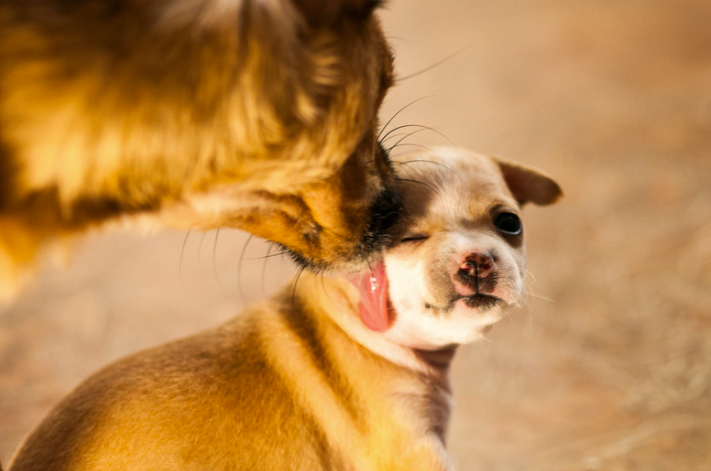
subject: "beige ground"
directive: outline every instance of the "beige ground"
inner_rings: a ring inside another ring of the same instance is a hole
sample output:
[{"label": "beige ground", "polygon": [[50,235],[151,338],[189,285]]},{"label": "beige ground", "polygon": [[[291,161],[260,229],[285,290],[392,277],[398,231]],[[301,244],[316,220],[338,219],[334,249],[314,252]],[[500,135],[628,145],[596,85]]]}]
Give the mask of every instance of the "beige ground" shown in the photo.
[{"label": "beige ground", "polygon": [[[405,77],[467,47],[448,62],[400,83],[387,102],[384,118],[416,98],[431,96],[404,111],[395,123],[435,126],[455,144],[536,164],[559,178],[568,195],[560,206],[527,211],[532,296],[527,308],[496,326],[488,342],[462,349],[454,369],[456,407],[449,445],[458,470],[607,470],[711,470],[711,3],[707,0],[535,0],[392,0],[383,18],[399,57],[398,70]],[[81,245],[69,270],[46,270],[36,285],[13,306],[0,311],[0,458],[5,463],[20,440],[59,397],[94,369],[126,353],[212,325],[238,312],[244,301],[260,298],[289,278],[288,265],[272,257],[263,268],[267,247],[252,240],[240,265],[246,236],[225,231],[218,235],[170,233],[146,239],[125,235],[95,236]],[[431,132],[411,136],[412,143],[446,144],[446,140]]]}]

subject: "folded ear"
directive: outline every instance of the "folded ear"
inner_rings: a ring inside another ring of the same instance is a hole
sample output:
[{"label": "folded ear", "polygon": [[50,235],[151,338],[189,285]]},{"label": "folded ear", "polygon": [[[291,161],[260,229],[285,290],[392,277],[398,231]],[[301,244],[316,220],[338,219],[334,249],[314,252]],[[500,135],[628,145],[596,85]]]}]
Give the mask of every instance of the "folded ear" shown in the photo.
[{"label": "folded ear", "polygon": [[338,19],[348,16],[354,18],[366,18],[370,16],[376,8],[380,6],[383,2],[380,0],[293,0],[294,3],[304,16],[310,26],[317,28],[328,27],[333,25]]},{"label": "folded ear", "polygon": [[563,194],[559,185],[550,177],[544,173],[536,169],[496,158],[493,158],[494,162],[498,165],[503,175],[505,181],[515,199],[522,205],[529,202],[539,205],[548,205],[557,201]]}]

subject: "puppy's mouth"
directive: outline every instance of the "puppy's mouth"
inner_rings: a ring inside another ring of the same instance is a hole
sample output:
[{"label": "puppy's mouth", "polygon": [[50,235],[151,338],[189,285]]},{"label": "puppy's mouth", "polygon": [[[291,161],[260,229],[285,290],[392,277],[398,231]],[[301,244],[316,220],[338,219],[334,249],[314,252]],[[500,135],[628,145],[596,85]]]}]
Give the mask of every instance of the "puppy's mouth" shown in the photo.
[{"label": "puppy's mouth", "polygon": [[484,310],[488,310],[504,304],[504,301],[500,298],[491,295],[480,293],[475,294],[467,296],[462,296],[456,299],[461,299],[469,307],[475,309]]},{"label": "puppy's mouth", "polygon": [[433,311],[438,314],[446,314],[454,310],[457,302],[461,300],[468,308],[479,310],[481,312],[485,312],[494,308],[508,304],[503,299],[489,294],[480,293],[469,295],[458,295],[454,297],[447,303],[443,305],[438,305],[430,303],[425,303],[425,308]]}]

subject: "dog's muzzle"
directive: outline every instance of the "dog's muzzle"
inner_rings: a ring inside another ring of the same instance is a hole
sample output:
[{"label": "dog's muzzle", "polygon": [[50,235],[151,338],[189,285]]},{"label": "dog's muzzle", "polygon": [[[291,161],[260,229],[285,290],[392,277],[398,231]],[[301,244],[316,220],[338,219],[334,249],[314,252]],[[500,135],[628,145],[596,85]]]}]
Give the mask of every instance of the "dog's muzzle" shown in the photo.
[{"label": "dog's muzzle", "polygon": [[376,251],[380,251],[387,240],[391,229],[404,213],[404,207],[399,193],[393,189],[384,189],[378,196],[371,209],[371,219],[361,245],[362,252],[366,257]]}]

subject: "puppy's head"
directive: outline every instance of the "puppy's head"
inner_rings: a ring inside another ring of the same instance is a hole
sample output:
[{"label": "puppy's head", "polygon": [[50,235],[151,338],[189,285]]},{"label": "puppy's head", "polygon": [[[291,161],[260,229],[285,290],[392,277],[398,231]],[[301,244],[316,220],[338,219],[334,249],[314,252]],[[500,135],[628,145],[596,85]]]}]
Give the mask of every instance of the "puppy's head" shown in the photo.
[{"label": "puppy's head", "polygon": [[562,194],[558,184],[539,171],[511,163],[456,149],[438,149],[433,151],[402,157],[396,163],[406,214],[394,229],[392,246],[385,251],[384,261],[363,276],[354,277],[361,293],[360,316],[371,330],[379,331],[390,340],[400,345],[417,349],[432,350],[473,341],[499,319],[505,309],[518,303],[523,290],[522,271],[525,259],[523,227],[521,221],[521,207],[528,202],[545,205],[555,202]]}]

